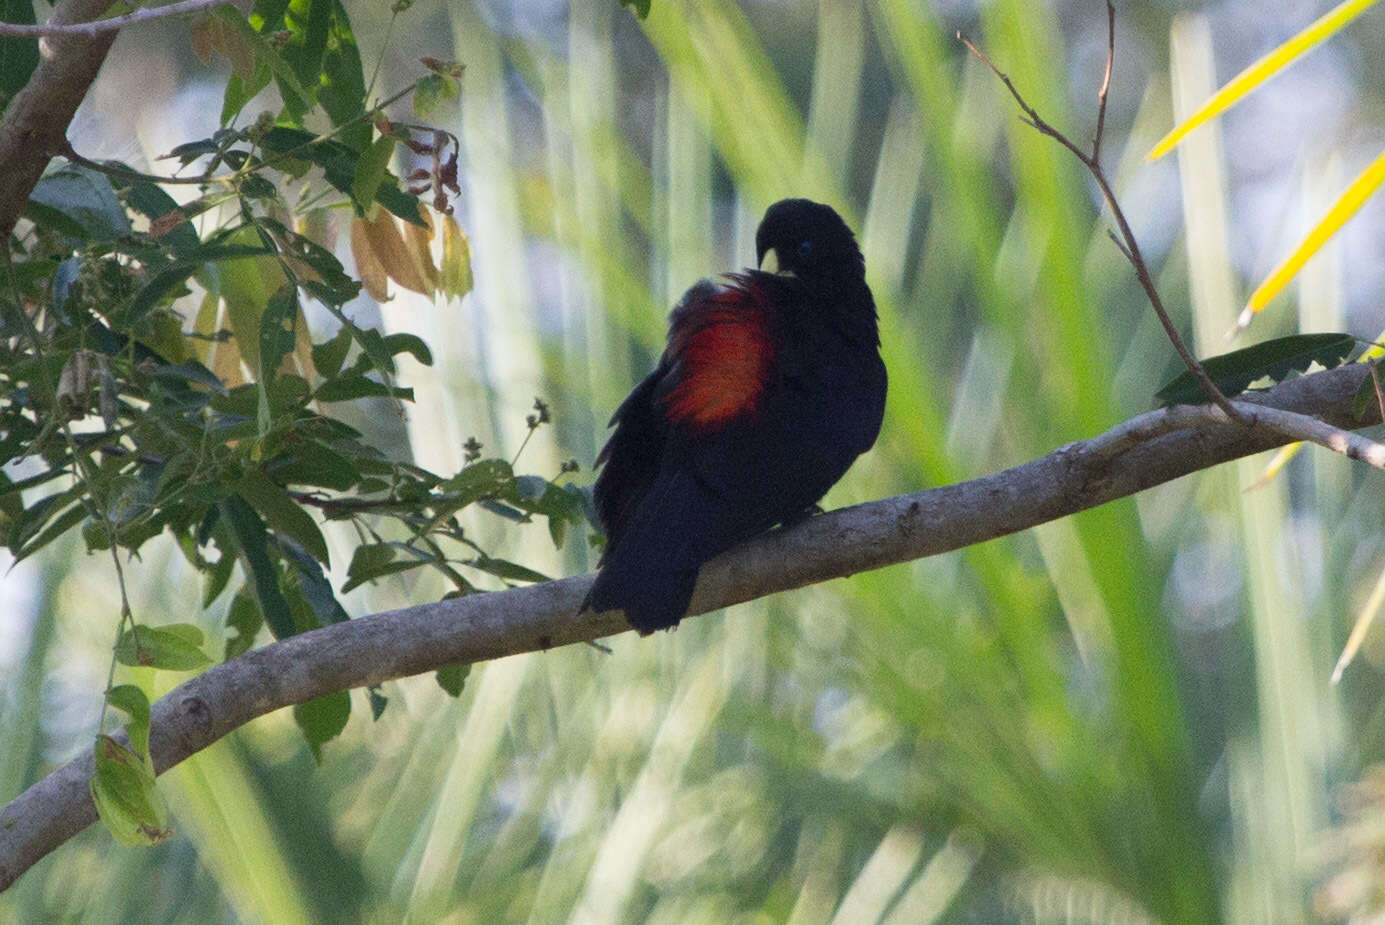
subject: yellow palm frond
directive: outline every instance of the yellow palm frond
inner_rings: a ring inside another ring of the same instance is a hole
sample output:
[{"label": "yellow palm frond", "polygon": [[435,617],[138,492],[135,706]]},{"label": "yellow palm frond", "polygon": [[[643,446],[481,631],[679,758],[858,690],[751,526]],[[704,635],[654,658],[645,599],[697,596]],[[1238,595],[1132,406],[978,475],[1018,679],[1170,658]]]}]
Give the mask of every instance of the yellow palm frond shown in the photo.
[{"label": "yellow palm frond", "polygon": [[1245,69],[1204,103],[1198,110],[1168,133],[1147,155],[1147,160],[1155,160],[1172,150],[1189,132],[1225,111],[1303,54],[1338,31],[1378,1],[1376,0],[1345,0],[1294,36]]}]

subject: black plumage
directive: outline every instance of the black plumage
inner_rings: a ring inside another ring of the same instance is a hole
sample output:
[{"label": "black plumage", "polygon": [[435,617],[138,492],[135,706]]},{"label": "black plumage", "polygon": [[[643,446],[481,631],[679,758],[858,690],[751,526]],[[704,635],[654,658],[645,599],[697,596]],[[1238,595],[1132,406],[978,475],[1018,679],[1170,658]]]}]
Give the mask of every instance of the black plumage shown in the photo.
[{"label": "black plumage", "polygon": [[621,610],[641,634],[676,625],[686,612],[700,565],[723,551],[774,526],[802,517],[876,440],[883,413],[887,377],[880,357],[875,305],[864,276],[864,262],[851,231],[832,208],[803,199],[784,200],[769,208],[756,234],[758,268],[693,285],[672,312],[667,347],[654,371],[631,392],[610,420],[615,430],[596,461],[601,468],[593,496],[608,541],[601,569],[584,605],[594,611]]}]

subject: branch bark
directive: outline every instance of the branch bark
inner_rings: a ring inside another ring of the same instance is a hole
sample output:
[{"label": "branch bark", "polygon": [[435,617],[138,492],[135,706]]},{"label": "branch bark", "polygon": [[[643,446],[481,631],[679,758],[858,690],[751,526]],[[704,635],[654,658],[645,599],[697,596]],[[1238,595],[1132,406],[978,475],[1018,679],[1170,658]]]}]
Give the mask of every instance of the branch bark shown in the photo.
[{"label": "branch bark", "polygon": [[162,6],[141,8],[128,13],[106,19],[60,23],[56,17],[44,24],[32,25],[0,22],[0,36],[31,38],[62,35],[74,35],[95,36],[103,32],[113,32],[125,27],[164,18],[194,14],[228,3],[234,0],[179,0]]},{"label": "branch bark", "polygon": [[[99,71],[117,33],[112,30],[95,35],[52,35],[39,40],[40,61],[26,86],[9,103],[0,122],[0,196],[0,240],[8,240],[33,189],[52,157],[62,152],[70,122]],[[52,27],[90,22],[103,15],[115,0],[63,0],[49,21]]]},{"label": "branch bark", "polygon": [[[1282,431],[1228,420],[1225,415],[1182,406],[1139,416],[1100,436],[1065,445],[1034,461],[967,482],[872,502],[814,517],[800,525],[760,537],[706,564],[700,575],[689,613],[698,614],[782,591],[961,548],[1081,511],[1226,461],[1279,446],[1290,440]],[[328,693],[374,684],[463,662],[472,663],[604,637],[630,629],[619,613],[577,613],[593,577],[588,575],[370,615],[277,642],[214,667],[179,686],[154,704],[150,747],[157,772],[167,769],[260,715]],[[0,891],[52,850],[96,820],[87,782],[93,771],[89,752],[40,780],[0,810]],[[1371,403],[1367,422],[1353,419],[1354,396],[1370,374],[1365,365],[1355,364],[1299,378],[1237,401],[1248,406],[1312,415],[1336,427],[1355,428],[1379,422],[1380,409]]]}]

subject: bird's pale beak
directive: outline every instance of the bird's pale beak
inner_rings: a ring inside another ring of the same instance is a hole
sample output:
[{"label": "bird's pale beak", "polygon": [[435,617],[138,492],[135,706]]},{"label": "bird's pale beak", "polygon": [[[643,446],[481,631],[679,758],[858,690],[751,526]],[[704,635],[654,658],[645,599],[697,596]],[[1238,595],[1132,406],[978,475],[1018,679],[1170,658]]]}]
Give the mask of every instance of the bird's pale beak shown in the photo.
[{"label": "bird's pale beak", "polygon": [[779,257],[775,248],[770,248],[765,253],[761,261],[759,269],[763,272],[778,275],[789,277],[794,277],[795,275],[792,270],[781,269],[780,264]]}]

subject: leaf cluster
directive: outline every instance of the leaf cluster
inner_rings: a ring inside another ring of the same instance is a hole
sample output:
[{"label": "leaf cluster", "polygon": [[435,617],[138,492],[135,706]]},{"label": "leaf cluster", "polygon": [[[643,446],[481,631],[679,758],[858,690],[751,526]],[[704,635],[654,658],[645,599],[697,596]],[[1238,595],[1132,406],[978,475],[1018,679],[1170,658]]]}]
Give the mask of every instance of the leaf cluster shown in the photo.
[{"label": "leaf cluster", "polygon": [[[461,516],[472,508],[515,524],[542,516],[556,545],[591,516],[589,499],[577,487],[515,472],[511,461],[476,456],[457,474],[438,474],[385,454],[340,415],[348,404],[371,398],[401,408],[415,393],[398,381],[400,356],[430,366],[433,354],[421,337],[358,325],[346,308],[363,290],[332,251],[332,216],[346,206],[354,213],[352,242],[371,293],[385,300],[387,280],[435,297],[458,298],[470,289],[469,244],[450,214],[445,195],[457,192],[454,138],[421,126],[395,125],[370,104],[358,50],[340,0],[261,0],[248,17],[227,6],[214,11],[194,32],[199,52],[218,51],[233,62],[218,132],[176,147],[165,159],[180,165],[177,177],[151,177],[117,161],[93,162],[74,154],[40,181],[9,244],[0,295],[0,542],[20,561],[76,531],[89,549],[132,558],[154,537],[168,535],[202,577],[201,604],[208,608],[229,592],[227,659],[250,649],[263,627],[278,639],[349,618],[338,596],[378,578],[428,566],[445,575],[455,595],[475,592],[485,580],[507,583],[545,580],[535,569],[489,554],[462,527]],[[126,684],[109,691],[108,703],[131,716],[128,744],[100,735],[93,795],[107,822],[126,841],[154,841],[165,829],[147,751],[148,703]],[[123,610],[114,660],[123,665],[187,671],[210,665],[197,626],[140,626]],[[299,706],[295,715],[315,752],[346,723],[351,702],[345,693]],[[331,555],[321,520],[348,522],[360,540],[340,590],[330,581]],[[456,98],[460,67],[433,61],[421,82],[430,100]],[[407,189],[389,167],[398,143],[431,162]],[[243,110],[272,80],[283,101],[283,111],[237,124]],[[429,250],[437,229],[413,187],[434,189],[433,207],[444,206],[442,262],[436,266]],[[304,311],[313,302],[331,318],[333,331],[315,340]],[[333,126],[323,135],[303,124],[317,112]],[[465,674],[453,671],[439,681],[455,695]],[[172,185],[198,188],[182,203],[169,194]],[[373,690],[372,709],[377,718],[386,700]]]}]

